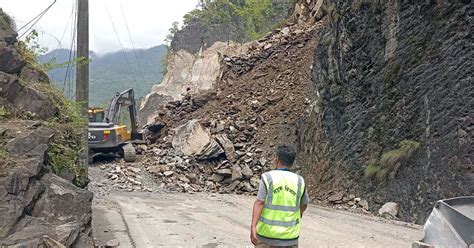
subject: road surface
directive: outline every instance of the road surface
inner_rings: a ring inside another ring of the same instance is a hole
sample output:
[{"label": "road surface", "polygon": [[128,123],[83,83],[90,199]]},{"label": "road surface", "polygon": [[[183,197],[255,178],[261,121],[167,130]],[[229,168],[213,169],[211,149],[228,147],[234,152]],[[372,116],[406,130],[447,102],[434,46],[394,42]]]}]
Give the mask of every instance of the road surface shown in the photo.
[{"label": "road surface", "polygon": [[[94,199],[93,214],[93,227],[96,244],[102,244],[115,238],[120,243],[120,247],[248,247],[252,247],[249,238],[249,225],[254,197],[234,195],[206,194],[204,193],[192,194],[157,192],[111,192],[106,196]],[[412,241],[420,239],[422,234],[420,226],[400,222],[390,221],[375,217],[310,205],[302,220],[302,228],[300,242],[300,247],[410,247]]]}]

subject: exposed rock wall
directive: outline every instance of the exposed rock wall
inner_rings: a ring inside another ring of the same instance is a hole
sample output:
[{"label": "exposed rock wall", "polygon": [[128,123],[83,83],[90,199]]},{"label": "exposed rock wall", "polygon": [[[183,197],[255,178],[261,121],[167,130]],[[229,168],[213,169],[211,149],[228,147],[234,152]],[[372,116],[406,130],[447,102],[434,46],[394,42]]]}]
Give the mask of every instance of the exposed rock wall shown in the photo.
[{"label": "exposed rock wall", "polygon": [[[20,51],[25,48],[18,44],[11,19],[0,9],[0,247],[50,247],[56,242],[69,247],[92,247],[92,240],[90,235],[91,209],[92,193],[84,189],[78,188],[70,181],[53,174],[51,170],[48,152],[58,131],[52,128],[50,120],[63,114],[48,91],[42,89],[50,82],[45,73],[26,60]],[[56,128],[64,128],[58,122]],[[67,140],[68,144],[75,141]],[[63,140],[62,145],[67,146]]]},{"label": "exposed rock wall", "polygon": [[[393,201],[401,204],[400,217],[405,220],[423,222],[435,202],[440,199],[474,193],[473,141],[474,111],[474,85],[472,79],[474,53],[472,39],[473,4],[469,1],[342,1],[326,1],[324,8],[328,16],[328,21],[320,36],[319,44],[316,48],[312,76],[318,98],[310,115],[303,121],[300,136],[300,162],[304,164],[306,176],[314,197],[324,199],[338,191],[368,196],[371,211],[379,208],[384,202]],[[403,139],[421,144],[421,148],[406,159],[399,162],[393,178],[382,178],[381,183],[364,177],[364,172],[370,163],[384,169],[382,157],[395,149]]]},{"label": "exposed rock wall", "polygon": [[201,93],[212,89],[216,86],[216,82],[221,72],[220,60],[222,55],[234,56],[243,52],[247,49],[246,45],[231,42],[227,43],[221,42],[216,42],[209,48],[196,54],[192,54],[183,49],[169,54],[167,66],[167,72],[163,80],[160,84],[154,86],[149,94],[142,100],[140,111],[140,122],[144,125],[149,123],[149,118],[152,118],[158,114],[158,106],[166,102],[180,100],[187,94]]}]

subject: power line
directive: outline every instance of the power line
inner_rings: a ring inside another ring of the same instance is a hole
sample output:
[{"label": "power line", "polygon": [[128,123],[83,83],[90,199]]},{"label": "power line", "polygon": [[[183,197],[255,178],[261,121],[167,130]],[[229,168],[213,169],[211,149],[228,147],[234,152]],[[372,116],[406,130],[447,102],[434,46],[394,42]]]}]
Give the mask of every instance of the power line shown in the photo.
[{"label": "power line", "polygon": [[[58,50],[61,48],[62,48],[62,42],[68,28],[70,23],[71,23],[71,19],[72,21],[74,16],[76,6],[75,1],[72,1],[73,4],[71,9],[71,13],[69,17],[67,22],[60,39],[59,42],[58,46],[54,51],[52,58],[55,58]],[[71,24],[74,25],[74,24],[75,23]]]},{"label": "power line", "polygon": [[72,23],[71,32],[71,42],[69,52],[68,61],[64,78],[63,88],[63,92],[67,90],[67,94],[66,94],[69,99],[72,99],[72,84],[73,66],[71,65],[73,60],[73,53],[75,42],[76,32],[77,24],[76,26],[77,18],[77,0],[73,2],[74,6],[73,7]]},{"label": "power line", "polygon": [[128,24],[123,8],[122,1],[120,0],[119,2],[121,9],[122,16],[124,20],[128,34],[132,47],[135,58],[136,59],[138,68],[144,83],[145,83],[144,72],[143,74],[142,68],[139,61],[134,44],[129,28]]},{"label": "power line", "polygon": [[27,26],[31,23],[33,22],[29,28],[22,34],[19,36],[19,40],[22,37],[32,29],[38,22],[47,12],[56,2],[58,0],[54,0],[46,9],[39,13],[39,14],[29,21],[24,25],[17,30],[17,33],[21,30]]},{"label": "power line", "polygon": [[110,20],[112,25],[119,44],[121,48],[121,51],[132,74],[135,83],[135,87],[137,85],[137,81],[135,75],[135,74],[128,58],[125,53],[124,48],[121,41],[114,23],[108,8],[106,1],[104,0],[104,4]]}]

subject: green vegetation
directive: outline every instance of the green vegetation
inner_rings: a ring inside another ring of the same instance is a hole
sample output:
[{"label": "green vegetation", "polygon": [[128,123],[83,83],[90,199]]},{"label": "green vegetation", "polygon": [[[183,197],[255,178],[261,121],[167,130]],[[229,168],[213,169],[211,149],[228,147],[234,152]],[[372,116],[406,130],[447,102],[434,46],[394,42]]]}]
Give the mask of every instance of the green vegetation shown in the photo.
[{"label": "green vegetation", "polygon": [[[152,48],[121,51],[111,53],[98,56],[94,52],[90,51],[90,87],[89,94],[90,106],[98,106],[109,101],[112,96],[117,92],[125,90],[129,88],[134,88],[137,99],[142,97],[149,93],[153,85],[159,83],[162,79],[162,71],[161,62],[163,57],[166,57],[167,49],[165,45],[161,45]],[[74,95],[75,66],[75,62],[69,70],[69,75],[65,85],[65,82],[67,68],[57,67],[48,71],[51,81],[68,96]],[[50,61],[56,61],[58,65],[67,65],[69,58],[70,51],[66,49],[54,50],[46,54],[39,56],[39,61],[47,66]],[[137,56],[139,60],[135,59],[134,52]],[[71,56],[75,56],[74,51]]]},{"label": "green vegetation", "polygon": [[169,50],[169,46],[166,46],[166,55],[161,57],[160,64],[161,64],[162,72],[162,77],[164,78],[168,71],[168,60],[170,55]]},{"label": "green vegetation", "polygon": [[78,186],[83,187],[87,182],[86,167],[80,163],[79,158],[85,150],[86,145],[84,135],[87,125],[87,119],[80,114],[80,103],[73,102],[66,99],[60,91],[52,85],[48,84],[33,84],[31,87],[45,93],[53,103],[59,110],[58,115],[49,119],[46,125],[56,131],[47,153],[47,161],[52,170],[56,174],[60,174],[66,169],[75,175],[74,183]]},{"label": "green vegetation", "polygon": [[200,7],[190,12],[184,16],[184,27],[194,22],[198,22],[208,29],[208,33],[215,33],[220,34],[227,33],[230,40],[242,42],[259,39],[268,32],[275,28],[282,20],[288,16],[289,9],[293,7],[297,0],[281,1],[277,2],[269,0],[205,0],[200,2]]},{"label": "green vegetation", "polygon": [[4,106],[0,106],[0,119],[8,117],[9,115],[8,111],[6,110]]},{"label": "green vegetation", "polygon": [[[47,152],[47,163],[55,174],[60,174],[66,169],[73,173],[75,177],[74,182],[77,186],[84,187],[87,183],[86,167],[80,163],[79,157],[85,150],[86,145],[84,136],[87,125],[87,118],[82,116],[77,103],[67,100],[59,90],[50,84],[31,82],[20,80],[22,84],[47,95],[50,100],[58,109],[58,114],[47,121],[45,125],[52,128],[55,132],[50,147]],[[45,68],[38,63],[38,56],[44,52],[36,43],[37,32],[32,32],[25,41],[19,42],[18,46],[19,52],[26,61],[28,66],[42,70]],[[20,118],[29,119],[29,117],[19,116]]]},{"label": "green vegetation", "polygon": [[33,29],[25,38],[26,39],[18,41],[17,45],[18,51],[21,55],[23,59],[27,62],[27,64],[33,67],[38,67],[39,65],[38,61],[38,57],[42,54],[47,52],[47,48],[40,46],[38,42],[38,35],[37,31]]},{"label": "green vegetation", "polygon": [[178,28],[179,23],[175,21],[175,22],[172,23],[172,26],[169,30],[169,32],[164,41],[165,41],[167,45],[168,47],[173,38],[175,34],[179,31],[179,26]]},{"label": "green vegetation", "polygon": [[370,163],[365,169],[364,173],[366,177],[371,178],[375,176],[379,173],[381,169],[380,165],[374,163]]},{"label": "green vegetation", "polygon": [[419,142],[408,140],[402,140],[399,144],[399,148],[388,152],[383,154],[380,160],[380,162],[383,167],[393,169],[397,163],[400,163],[404,161],[409,159],[413,154],[413,153],[419,149],[421,145]]},{"label": "green vegetation", "polygon": [[419,142],[408,140],[402,140],[399,144],[398,148],[385,153],[375,162],[371,162],[365,169],[364,173],[367,178],[371,178],[375,179],[379,182],[382,182],[387,176],[391,179],[395,178],[398,171],[403,163],[413,156],[413,154],[422,146]]}]

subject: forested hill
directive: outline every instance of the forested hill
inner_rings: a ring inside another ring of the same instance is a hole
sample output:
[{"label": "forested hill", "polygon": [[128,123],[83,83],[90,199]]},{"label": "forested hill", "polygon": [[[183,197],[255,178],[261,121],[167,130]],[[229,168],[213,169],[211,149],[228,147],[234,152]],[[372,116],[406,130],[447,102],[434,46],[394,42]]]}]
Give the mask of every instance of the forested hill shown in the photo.
[{"label": "forested hill", "polygon": [[175,51],[184,49],[192,53],[198,52],[201,47],[208,48],[217,41],[226,41],[245,42],[257,40],[276,28],[282,26],[286,19],[290,16],[294,9],[296,0],[202,0],[197,8],[193,10],[184,16],[183,26],[179,31],[177,24],[170,29],[171,33],[171,43],[170,48]]},{"label": "forested hill", "polygon": [[[90,56],[90,106],[95,106],[102,105],[108,101],[115,92],[124,90],[128,88],[134,88],[137,99],[142,97],[148,93],[153,85],[158,83],[163,79],[162,59],[166,56],[167,48],[165,44],[147,49],[138,49],[133,52],[133,50],[119,51],[98,56],[97,54],[91,51]],[[60,64],[67,62],[69,58],[70,51],[67,49],[57,49],[39,57],[41,63],[49,63],[54,56],[56,59],[55,63]],[[49,71],[48,73],[57,86],[61,89],[64,87],[65,75],[68,68],[59,68]],[[75,77],[75,70],[72,68],[71,80],[74,81]],[[76,55],[72,53],[73,58]],[[68,93],[66,88],[66,96]]]}]

